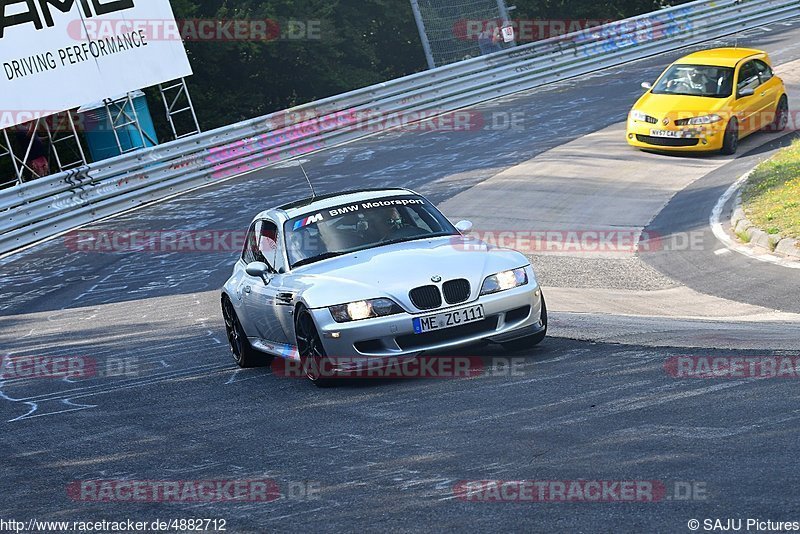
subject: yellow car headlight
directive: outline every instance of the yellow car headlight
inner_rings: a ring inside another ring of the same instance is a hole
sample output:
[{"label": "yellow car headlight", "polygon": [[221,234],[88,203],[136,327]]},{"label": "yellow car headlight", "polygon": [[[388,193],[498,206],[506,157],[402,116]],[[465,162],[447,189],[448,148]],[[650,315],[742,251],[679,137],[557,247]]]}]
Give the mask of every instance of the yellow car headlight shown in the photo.
[{"label": "yellow car headlight", "polygon": [[705,125],[710,124],[721,121],[723,119],[719,115],[711,114],[712,115],[701,116],[692,118],[688,120],[688,125]]},{"label": "yellow car headlight", "polygon": [[647,116],[644,112],[637,110],[631,110],[630,115],[631,119],[642,122],[646,122],[647,118]]}]

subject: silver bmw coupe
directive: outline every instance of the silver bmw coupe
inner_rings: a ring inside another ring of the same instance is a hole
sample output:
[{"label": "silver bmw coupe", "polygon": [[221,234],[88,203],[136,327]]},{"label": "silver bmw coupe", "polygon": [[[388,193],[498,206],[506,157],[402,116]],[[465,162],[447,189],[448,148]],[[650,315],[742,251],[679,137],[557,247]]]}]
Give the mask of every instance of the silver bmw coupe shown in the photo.
[{"label": "silver bmw coupe", "polygon": [[[546,304],[529,259],[517,251],[496,248],[469,236],[473,224],[465,220],[454,225],[423,196],[404,188],[354,191],[305,199],[262,212],[256,216],[248,230],[243,251],[222,291],[221,304],[227,335],[235,361],[242,367],[264,365],[276,357],[301,362],[306,376],[318,385],[330,385],[330,375],[318,373],[329,362],[337,376],[346,376],[367,361],[415,358],[422,354],[485,342],[499,343],[514,351],[540,344],[548,330]],[[348,365],[338,368],[336,362],[346,360]]]}]

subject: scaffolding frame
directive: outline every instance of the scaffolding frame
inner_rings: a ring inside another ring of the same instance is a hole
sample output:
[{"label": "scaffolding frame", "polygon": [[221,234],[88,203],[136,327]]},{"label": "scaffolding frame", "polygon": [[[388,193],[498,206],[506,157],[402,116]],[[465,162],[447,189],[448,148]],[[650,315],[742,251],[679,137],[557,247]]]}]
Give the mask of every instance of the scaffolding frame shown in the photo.
[{"label": "scaffolding frame", "polygon": [[[74,118],[75,110],[68,110],[43,118],[38,118],[25,124],[37,135],[41,133],[49,144],[49,154],[53,156],[51,163],[55,163],[53,172],[60,172],[88,164],[87,159]],[[124,154],[146,147],[148,142],[155,146],[158,142],[143,130],[134,102],[134,90],[119,98],[110,98],[103,101],[120,154]],[[157,85],[174,139],[178,139],[201,133],[198,118],[184,77],[172,83]],[[0,159],[10,157],[15,175],[13,180],[0,180],[0,187],[13,184],[20,185],[25,182],[28,175],[33,179],[41,177],[30,167],[28,160],[35,141],[33,134],[24,148],[24,156],[20,157],[11,139],[7,129],[0,130]],[[141,142],[140,146],[123,147],[121,133],[131,127],[135,128]],[[185,113],[190,113],[194,129],[186,132],[178,133],[175,117]],[[63,146],[71,142],[75,144],[77,161],[65,161]],[[47,120],[52,116],[58,125],[62,124],[58,116],[65,115],[67,128],[51,128]]]},{"label": "scaffolding frame", "polygon": [[[165,87],[162,83],[158,85],[166,113],[167,120],[173,134],[174,139],[179,139],[200,133],[201,131],[190,93],[189,93],[185,78],[180,78],[180,80],[173,84]],[[179,134],[175,122],[175,117],[185,113],[190,113],[194,129],[183,133]],[[171,98],[170,92],[174,93]]]},{"label": "scaffolding frame", "polygon": [[[55,128],[54,132],[47,120],[44,121],[45,131],[47,135],[58,172],[67,170],[87,164],[86,156],[75,125],[73,112],[70,110],[55,115],[56,125],[60,125],[59,117],[64,115],[69,124],[69,129]],[[74,143],[74,148],[78,159],[70,162],[65,162],[58,146],[70,143]]]},{"label": "scaffolding frame", "polygon": [[[156,140],[149,136],[143,129],[136,109],[132,91],[117,99],[105,99],[103,102],[105,106],[110,122],[111,129],[114,135],[120,154],[128,153],[146,147],[148,140],[153,146],[157,144]],[[141,146],[136,146],[132,142],[130,148],[123,148],[120,133],[124,131],[129,137],[128,128],[132,125],[138,133]]]},{"label": "scaffolding frame", "polygon": [[[45,118],[41,117],[28,122],[26,127],[29,137],[26,144],[22,147],[23,157],[19,156],[14,143],[9,136],[8,129],[2,130],[2,138],[0,138],[0,158],[10,157],[14,171],[14,179],[17,185],[24,183],[27,175],[32,179],[41,178],[34,168],[28,164],[31,152],[37,140],[44,142],[41,138],[43,133],[49,142],[48,163],[50,162],[50,155],[54,156],[58,172],[86,163],[84,152],[79,140],[71,112],[67,111],[49,117],[57,117],[63,113],[67,114],[70,131],[60,138],[56,130],[55,134]],[[64,164],[58,145],[74,140],[77,146],[77,153],[80,160]],[[12,181],[0,182],[0,186],[10,185]]]}]

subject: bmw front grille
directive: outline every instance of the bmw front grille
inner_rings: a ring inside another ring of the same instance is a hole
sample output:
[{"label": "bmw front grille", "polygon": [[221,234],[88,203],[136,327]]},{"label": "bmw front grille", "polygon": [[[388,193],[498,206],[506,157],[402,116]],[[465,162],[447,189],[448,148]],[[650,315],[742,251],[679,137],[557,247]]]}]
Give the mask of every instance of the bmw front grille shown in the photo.
[{"label": "bmw front grille", "polygon": [[442,305],[442,298],[438,287],[434,285],[427,285],[412,289],[409,293],[409,296],[412,302],[418,309],[423,310],[435,309]]},{"label": "bmw front grille", "polygon": [[443,288],[444,298],[447,303],[452,305],[464,302],[468,299],[471,291],[471,287],[469,281],[465,279],[457,279],[448,281],[443,284]]}]

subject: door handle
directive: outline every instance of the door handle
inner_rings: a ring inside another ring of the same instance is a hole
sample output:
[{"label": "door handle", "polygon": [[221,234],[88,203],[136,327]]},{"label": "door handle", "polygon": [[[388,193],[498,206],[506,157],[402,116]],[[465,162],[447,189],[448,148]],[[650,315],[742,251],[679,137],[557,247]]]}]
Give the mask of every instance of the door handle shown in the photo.
[{"label": "door handle", "polygon": [[762,92],[760,96],[764,97],[765,95],[766,97],[767,92],[765,91],[763,92]]}]

